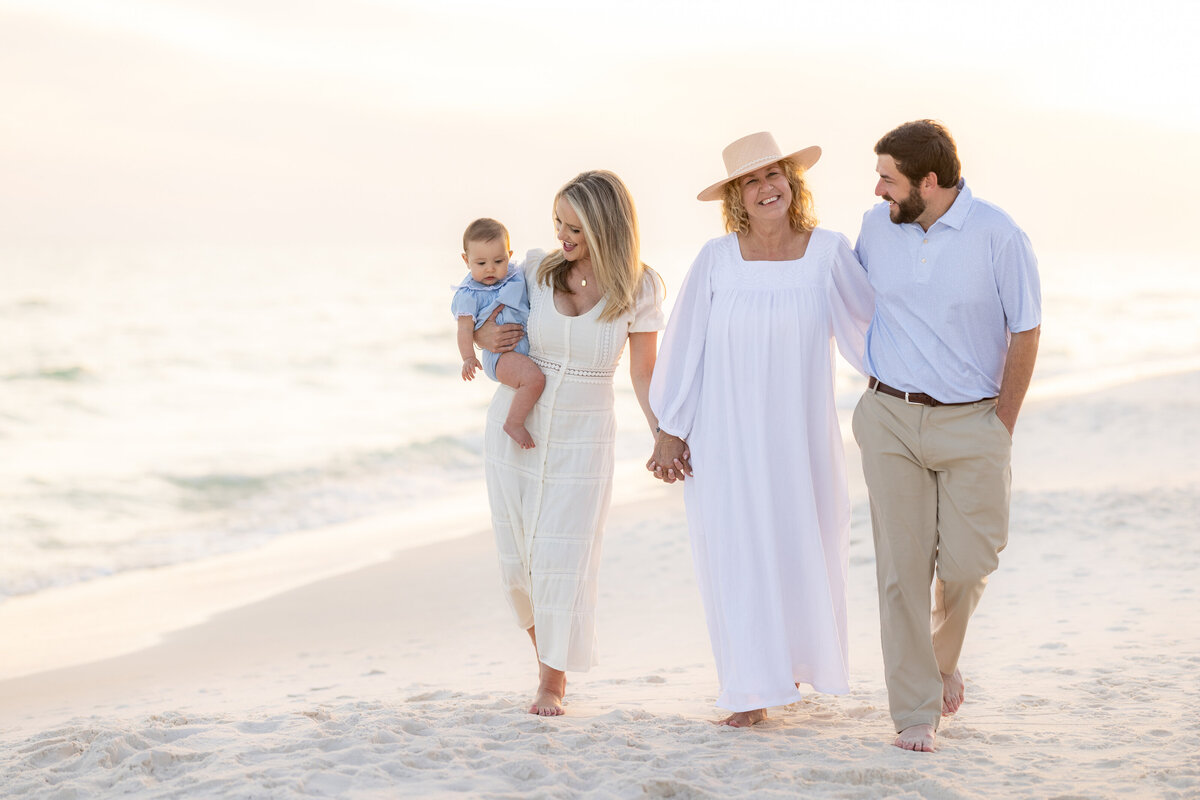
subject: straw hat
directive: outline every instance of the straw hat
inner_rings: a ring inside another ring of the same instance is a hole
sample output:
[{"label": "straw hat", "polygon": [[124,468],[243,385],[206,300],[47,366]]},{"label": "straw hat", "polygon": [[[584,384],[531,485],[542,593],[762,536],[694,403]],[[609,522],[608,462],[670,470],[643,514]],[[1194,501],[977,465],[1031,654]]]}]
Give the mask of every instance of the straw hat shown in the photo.
[{"label": "straw hat", "polygon": [[817,162],[821,154],[821,147],[811,146],[787,155],[783,155],[773,136],[767,132],[759,132],[740,138],[726,147],[722,153],[727,173],[727,177],[713,184],[698,194],[697,199],[704,201],[721,199],[724,185],[730,181],[756,170],[764,166],[788,158],[806,170]]}]

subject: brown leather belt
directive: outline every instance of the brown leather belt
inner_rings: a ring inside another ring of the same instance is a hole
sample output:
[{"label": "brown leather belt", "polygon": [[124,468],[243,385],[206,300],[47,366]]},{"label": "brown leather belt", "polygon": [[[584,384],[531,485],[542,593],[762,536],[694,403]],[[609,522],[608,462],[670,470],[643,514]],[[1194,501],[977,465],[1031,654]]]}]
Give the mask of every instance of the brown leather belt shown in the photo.
[{"label": "brown leather belt", "polygon": [[868,389],[904,400],[910,404],[921,405],[933,407],[967,405],[994,398],[982,398],[978,400],[954,403],[948,403],[940,401],[926,394],[918,392],[906,392],[884,384],[874,377],[869,378]]}]

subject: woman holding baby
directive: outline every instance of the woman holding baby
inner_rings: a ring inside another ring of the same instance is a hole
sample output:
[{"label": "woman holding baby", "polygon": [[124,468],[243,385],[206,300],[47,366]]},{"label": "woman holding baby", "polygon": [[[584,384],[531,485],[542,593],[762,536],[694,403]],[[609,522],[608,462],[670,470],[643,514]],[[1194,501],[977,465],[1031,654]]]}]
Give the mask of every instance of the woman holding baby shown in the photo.
[{"label": "woman holding baby", "polygon": [[[490,408],[485,444],[488,485],[502,573],[512,609],[536,645],[540,686],[530,713],[561,714],[566,670],[586,670],[594,664],[594,617],[600,542],[611,493],[613,462],[612,375],[628,340],[632,383],[656,442],[648,468],[667,483],[683,480],[693,556],[721,688],[717,704],[732,713],[720,722],[740,728],[766,719],[766,708],[801,700],[800,683],[831,694],[848,691],[846,600],[849,506],[833,391],[832,342],[860,372],[865,332],[873,309],[873,294],[845,237],[817,227],[805,173],[821,155],[815,146],[784,155],[769,133],[759,133],[737,140],[724,151],[727,176],[700,192],[699,200],[721,200],[727,234],[704,245],[681,288],[656,366],[657,331],[662,327],[662,282],[639,261],[637,224],[627,190],[612,173],[584,173],[563,187],[555,199],[555,223],[562,250],[527,265],[530,355],[546,374],[547,386],[528,421],[536,447],[523,451],[501,430],[513,390],[501,386]],[[490,350],[502,350],[520,339],[520,327],[487,323],[475,339]]]},{"label": "woman holding baby", "polygon": [[[615,429],[613,378],[628,342],[630,379],[651,431],[658,425],[648,402],[659,332],[663,326],[661,279],[640,261],[640,239],[634,202],[622,181],[609,171],[589,171],[576,176],[558,191],[553,206],[555,231],[561,247],[548,255],[525,259],[524,270],[529,297],[528,336],[530,357],[545,373],[546,385],[525,422],[535,446],[525,449],[503,431],[515,390],[501,384],[489,408],[485,436],[485,470],[503,584],[518,625],[528,633],[538,658],[539,685],[529,713],[550,716],[562,715],[567,671],[586,671],[596,664],[595,606],[602,537],[612,492]],[[475,332],[475,342],[493,352],[510,351],[523,336],[521,326],[486,323]]]}]

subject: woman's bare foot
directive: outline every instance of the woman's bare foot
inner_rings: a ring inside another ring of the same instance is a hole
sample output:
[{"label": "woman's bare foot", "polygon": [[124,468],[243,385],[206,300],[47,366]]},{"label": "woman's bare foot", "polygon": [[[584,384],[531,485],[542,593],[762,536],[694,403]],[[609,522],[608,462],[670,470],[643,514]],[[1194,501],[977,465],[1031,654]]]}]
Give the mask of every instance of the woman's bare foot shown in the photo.
[{"label": "woman's bare foot", "polygon": [[507,434],[523,449],[533,449],[535,445],[533,438],[525,426],[518,423],[505,422],[502,426],[503,431]]},{"label": "woman's bare foot", "polygon": [[950,715],[956,713],[963,703],[965,696],[965,683],[960,671],[956,669],[952,675],[941,674],[943,685],[943,698],[942,715]]},{"label": "woman's bare foot", "polygon": [[766,709],[756,709],[751,711],[737,712],[724,719],[715,722],[715,724],[733,727],[749,727],[766,719],[768,715]]},{"label": "woman's bare foot", "polygon": [[564,715],[565,711],[561,705],[562,697],[551,690],[540,687],[529,710],[530,714],[542,716],[557,716]]},{"label": "woman's bare foot", "polygon": [[905,729],[898,734],[893,744],[900,748],[912,751],[931,752],[935,751],[935,732],[933,726],[928,724],[918,724]]},{"label": "woman's bare foot", "polygon": [[542,716],[559,716],[565,713],[562,702],[565,695],[566,681],[566,676],[564,672],[553,669],[539,662],[539,687],[529,711],[530,714]]}]

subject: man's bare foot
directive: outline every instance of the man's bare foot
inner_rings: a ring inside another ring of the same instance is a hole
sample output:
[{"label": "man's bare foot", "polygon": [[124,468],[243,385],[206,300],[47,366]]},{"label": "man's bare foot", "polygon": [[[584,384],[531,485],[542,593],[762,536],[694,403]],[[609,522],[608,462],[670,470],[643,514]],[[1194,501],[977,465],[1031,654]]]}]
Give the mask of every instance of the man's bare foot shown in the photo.
[{"label": "man's bare foot", "polygon": [[900,748],[912,751],[933,752],[935,748],[935,732],[933,726],[928,724],[918,724],[905,729],[898,734],[893,744]]},{"label": "man's bare foot", "polygon": [[955,714],[964,701],[965,693],[965,683],[960,672],[957,668],[952,675],[941,674],[943,685],[943,698],[942,715],[950,715]]},{"label": "man's bare foot", "polygon": [[566,681],[566,676],[564,672],[550,668],[543,664],[539,663],[539,686],[533,702],[529,710],[530,714],[542,716],[559,716],[565,713],[562,702],[565,695]]},{"label": "man's bare foot", "polygon": [[768,715],[766,709],[756,709],[751,711],[737,712],[724,719],[715,722],[714,724],[740,728],[741,727],[749,727],[766,719]]},{"label": "man's bare foot", "polygon": [[523,424],[506,422],[501,426],[505,433],[509,435],[522,449],[532,449],[536,446],[531,435]]}]

